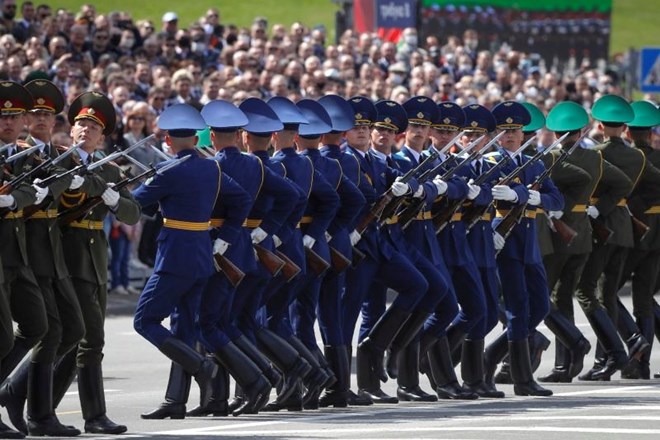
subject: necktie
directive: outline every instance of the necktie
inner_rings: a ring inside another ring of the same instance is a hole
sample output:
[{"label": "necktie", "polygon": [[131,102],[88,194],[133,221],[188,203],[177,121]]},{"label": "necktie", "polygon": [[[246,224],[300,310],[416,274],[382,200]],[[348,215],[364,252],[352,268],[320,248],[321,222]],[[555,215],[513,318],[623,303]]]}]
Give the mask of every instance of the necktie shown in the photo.
[{"label": "necktie", "polygon": [[522,166],[523,164],[522,156],[520,155],[519,154],[516,158],[516,160],[518,167]]},{"label": "necktie", "polygon": [[480,161],[476,161],[475,164],[475,173],[478,177],[481,173],[481,163]]},{"label": "necktie", "polygon": [[394,168],[395,166],[394,162],[391,156],[387,156],[387,163],[390,168]]}]

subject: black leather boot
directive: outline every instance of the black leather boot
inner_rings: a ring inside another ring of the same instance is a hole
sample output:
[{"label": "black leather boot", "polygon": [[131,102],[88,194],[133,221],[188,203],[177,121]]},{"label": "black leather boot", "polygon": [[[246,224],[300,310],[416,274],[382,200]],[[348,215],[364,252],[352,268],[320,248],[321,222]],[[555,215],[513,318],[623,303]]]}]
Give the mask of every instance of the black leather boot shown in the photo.
[{"label": "black leather boot", "polygon": [[73,427],[66,426],[61,424],[54,412],[52,396],[53,374],[53,363],[39,363],[31,362],[29,367],[28,386],[28,432],[30,436],[43,436],[72,437],[80,435],[81,431]]},{"label": "black leather boot", "polygon": [[298,379],[298,383],[294,392],[284,401],[277,400],[273,402],[269,403],[264,407],[262,411],[267,412],[276,412],[284,409],[288,411],[294,412],[298,412],[303,410],[303,391],[302,382]]},{"label": "black leather boot", "polygon": [[255,345],[244,336],[243,335],[232,341],[242,351],[258,366],[273,388],[278,388],[280,385],[283,378],[281,374],[276,370],[265,355],[259,351]]},{"label": "black leather boot", "polygon": [[386,367],[388,376],[396,380],[398,375],[397,364],[397,356],[404,348],[408,346],[417,335],[430,315],[429,310],[416,308],[412,313],[402,328],[395,337],[389,347]]},{"label": "black leather boot", "polygon": [[572,378],[569,374],[570,356],[570,352],[557,338],[555,341],[555,365],[550,373],[544,376],[540,376],[537,378],[540,382],[551,383],[568,383],[572,382]]},{"label": "black leather boot", "polygon": [[298,351],[282,338],[267,328],[261,328],[255,333],[260,349],[284,375],[281,389],[279,390],[277,400],[280,401],[286,401],[298,388],[298,380],[308,375],[312,370],[311,366],[298,352]]},{"label": "black leather boot", "polygon": [[0,389],[0,405],[6,408],[10,420],[13,426],[24,435],[28,434],[27,424],[24,418],[24,410],[27,397],[28,379],[28,375],[30,367],[30,362],[28,361],[20,365],[15,373],[11,377],[6,380]]},{"label": "black leather boot", "polygon": [[15,340],[14,345],[10,351],[2,360],[0,367],[0,384],[4,382],[9,376],[25,357],[31,348],[27,346],[20,340]]},{"label": "black leather boot", "polygon": [[632,316],[619,299],[618,300],[618,316],[617,329],[622,338],[626,343],[628,350],[628,358],[640,361],[643,355],[649,351],[651,347],[650,343],[640,330]]},{"label": "black leather boot", "polygon": [[380,380],[373,375],[367,372],[370,381],[366,387],[358,389],[358,395],[364,398],[365,400],[373,402],[373,404],[396,404],[400,401],[397,397],[389,395],[382,390]]},{"label": "black leather boot", "polygon": [[[574,323],[557,310],[553,308],[546,317],[544,321],[546,325],[557,337],[557,346],[561,345],[569,350],[570,353],[567,359],[568,364],[566,368],[566,373],[570,379],[577,376],[583,368],[584,364],[584,357],[588,354],[591,349],[591,345]],[[562,375],[560,372],[557,379],[563,379]],[[562,372],[561,368],[556,371]],[[559,353],[558,348],[555,353]]]},{"label": "black leather boot", "polygon": [[215,356],[234,378],[241,387],[245,401],[243,405],[232,412],[232,415],[237,416],[243,413],[256,413],[267,403],[272,388],[269,382],[250,358],[241,351],[237,346],[230,342],[216,351]]},{"label": "black leather boot", "polygon": [[[186,413],[186,417],[207,417],[205,416],[221,417],[229,415],[229,407],[228,403],[229,391],[229,374],[226,368],[222,365],[218,365],[218,371],[216,375],[211,381],[211,396],[204,395],[200,389],[200,404]],[[206,405],[202,405],[201,402],[207,402]]]},{"label": "black leather boot", "polygon": [[141,414],[141,419],[163,419],[167,418],[176,419],[183,419],[186,414],[186,404],[190,389],[191,381],[191,377],[178,363],[172,362],[165,397],[165,401],[157,408],[150,412]]},{"label": "black leather boot", "polygon": [[487,398],[505,398],[504,392],[500,391],[493,387],[487,385],[483,380],[484,376],[483,360],[484,356],[484,339],[473,340],[467,339],[463,342],[462,349],[461,372],[464,383],[462,388],[476,394],[480,397]]},{"label": "black leather boot", "polygon": [[[246,400],[240,385],[236,382],[235,389],[234,398],[228,404],[228,413],[232,413],[245,404]],[[204,414],[207,415],[209,414]]]},{"label": "black leather boot", "polygon": [[[346,346],[349,369],[348,382],[349,386],[348,393],[348,406],[368,406],[373,404],[373,402],[368,395],[361,394],[357,394],[350,389],[350,373],[352,370],[353,360],[352,351],[353,353],[352,345]],[[368,362],[364,361],[358,363],[356,359],[356,375],[358,379],[358,392],[361,383],[368,387],[372,382],[370,381],[378,381],[378,386],[380,386],[380,380],[371,374],[371,368]]]},{"label": "black leather boot", "polygon": [[643,336],[649,343],[649,349],[641,355],[640,359],[633,358],[629,359],[628,364],[621,370],[621,377],[625,379],[639,379],[650,380],[650,358],[654,332],[654,321],[652,317],[643,317],[638,319],[638,325]]},{"label": "black leather boot", "polygon": [[23,432],[16,431],[12,429],[0,420],[0,438],[5,439],[21,439],[25,438],[25,434],[21,433]]},{"label": "black leather boot", "polygon": [[494,375],[493,382],[499,384],[512,384],[513,382],[511,377],[510,368],[510,360],[508,355],[505,355],[501,362],[500,370]]},{"label": "black leather boot", "polygon": [[384,364],[384,353],[397,334],[408,319],[411,313],[393,305],[392,304],[383,314],[371,330],[369,334],[358,346],[358,362],[367,362],[374,375],[383,382],[387,382],[388,378]]},{"label": "black leather boot", "polygon": [[84,429],[86,433],[105,434],[120,434],[127,431],[127,426],[116,424],[107,417],[104,392],[101,364],[93,364],[82,367],[78,367],[78,387],[79,395],[83,416],[85,420]]},{"label": "black leather boot", "polygon": [[419,341],[412,341],[404,349],[399,352],[398,365],[399,374],[398,379],[397,397],[401,401],[432,402],[437,401],[437,396],[429,394],[422,390],[419,384]]},{"label": "black leather boot", "polygon": [[337,407],[346,407],[348,404],[348,395],[350,383],[350,370],[347,350],[346,346],[341,345],[339,346],[324,346],[325,357],[336,378],[336,382],[328,387],[320,398],[318,403],[319,407],[326,407],[330,406]]},{"label": "black leather boot", "polygon": [[446,337],[442,337],[434,344],[429,349],[427,353],[429,360],[429,366],[438,397],[440,399],[473,400],[478,398],[478,395],[470,391],[463,389],[458,383],[455,373],[448,341]]},{"label": "black leather boot", "polygon": [[484,352],[484,380],[487,385],[492,385],[494,388],[494,377],[497,366],[506,356],[508,352],[508,340],[506,331],[505,331],[497,337],[492,343],[487,346]]},{"label": "black leather boot", "polygon": [[530,358],[529,353],[528,338],[516,341],[508,341],[511,370],[511,374],[514,384],[514,394],[522,396],[552,396],[552,391],[541,387],[533,378]]},{"label": "black leather boot", "polygon": [[[604,308],[600,308],[587,315],[587,317],[593,329],[604,352],[604,359],[606,359],[602,368],[596,369],[598,365],[594,365],[594,368],[584,375],[579,377],[580,380],[609,380],[612,375],[626,365],[627,359],[623,346],[616,329],[609,316]],[[597,354],[596,359],[603,359]]]},{"label": "black leather boot", "polygon": [[55,363],[53,378],[53,400],[54,408],[57,408],[70,386],[76,377],[77,371],[76,361],[77,355],[77,348],[75,348],[70,351],[58,359]]},{"label": "black leather boot", "polygon": [[530,360],[532,368],[532,373],[534,373],[538,368],[541,362],[543,352],[549,348],[550,344],[550,340],[545,337],[542,333],[535,329],[529,337]]},{"label": "black leather boot", "polygon": [[286,339],[289,344],[307,361],[312,368],[310,372],[303,377],[303,383],[308,391],[303,394],[303,402],[308,402],[314,395],[318,395],[322,387],[331,378],[320,365],[317,358],[300,339],[293,335]]}]

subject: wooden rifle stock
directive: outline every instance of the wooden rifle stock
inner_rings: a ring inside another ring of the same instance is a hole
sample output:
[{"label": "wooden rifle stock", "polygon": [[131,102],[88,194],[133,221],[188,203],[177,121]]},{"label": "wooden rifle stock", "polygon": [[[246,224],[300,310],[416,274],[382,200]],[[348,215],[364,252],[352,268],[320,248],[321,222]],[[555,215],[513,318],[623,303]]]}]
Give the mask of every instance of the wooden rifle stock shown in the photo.
[{"label": "wooden rifle stock", "polygon": [[644,239],[649,232],[651,228],[643,222],[637,218],[631,213],[631,217],[634,237],[636,242],[638,243],[644,240]]},{"label": "wooden rifle stock", "polygon": [[551,220],[553,228],[552,229],[567,246],[570,246],[575,238],[577,237],[578,233],[565,222],[559,219],[553,217]]},{"label": "wooden rifle stock", "polygon": [[285,262],[285,264],[282,269],[282,273],[285,278],[287,283],[292,280],[301,272],[301,268],[296,264],[281,251],[276,251],[276,255]]},{"label": "wooden rifle stock", "polygon": [[366,257],[365,253],[364,253],[355,246],[353,246],[352,251],[353,256],[352,263],[351,267],[356,268],[359,264],[362,260],[363,261]]},{"label": "wooden rifle stock", "polygon": [[277,276],[282,270],[285,264],[285,262],[274,253],[259,244],[255,244],[254,247],[257,257],[259,261],[267,270],[273,277]]},{"label": "wooden rifle stock", "polygon": [[223,273],[235,289],[241,282],[245,276],[245,273],[242,271],[233,263],[227,258],[222,255],[218,254],[214,254],[214,262],[216,270]]},{"label": "wooden rifle stock", "polygon": [[602,219],[597,218],[589,217],[591,223],[593,235],[593,240],[597,243],[603,245],[608,243],[610,239],[613,234],[613,232],[605,223]]},{"label": "wooden rifle stock", "polygon": [[331,263],[332,268],[337,274],[342,272],[351,266],[352,262],[334,247],[330,247]]},{"label": "wooden rifle stock", "polygon": [[307,266],[318,278],[325,274],[330,267],[330,264],[314,251],[311,248],[305,247],[306,261]]}]

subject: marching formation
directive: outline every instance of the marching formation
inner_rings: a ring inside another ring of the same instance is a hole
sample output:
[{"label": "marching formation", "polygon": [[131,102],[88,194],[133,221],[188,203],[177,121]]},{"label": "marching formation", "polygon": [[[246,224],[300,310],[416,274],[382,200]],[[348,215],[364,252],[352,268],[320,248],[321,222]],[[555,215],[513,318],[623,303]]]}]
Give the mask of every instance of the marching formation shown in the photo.
[{"label": "marching formation", "polygon": [[[0,424],[0,438],[80,435],[79,429],[59,423],[54,410],[76,376],[86,433],[120,434],[128,429],[107,418],[102,375],[108,260],[103,220],[109,213],[128,225],[159,211],[163,219],[154,270],[139,298],[133,328],[172,361],[164,402],[141,417],[151,419],[233,415],[443,399],[504,398],[495,383],[512,383],[515,395],[548,397],[553,392],[539,383],[608,379],[620,369],[624,378],[650,378],[650,350],[660,315],[660,306],[654,302],[660,258],[660,155],[651,148],[651,129],[660,123],[660,109],[645,101],[630,103],[615,95],[602,96],[590,111],[606,137],[603,144],[586,147],[585,133],[591,117],[581,106],[566,100],[544,115],[531,104],[505,100],[490,110],[476,103],[465,107],[416,95],[403,103],[326,95],[320,99],[248,98],[238,106],[223,100],[210,101],[200,112],[187,104],[171,105],[159,116],[158,127],[165,132],[166,153],[145,141],[106,157],[96,151],[115,127],[115,108],[104,94],[84,92],[67,108],[73,146],[67,149],[51,143],[51,130],[65,103],[60,91],[51,81],[36,79],[25,84],[0,81],[0,160],[4,181],[0,193],[1,275],[0,294],[0,400],[16,430]],[[594,366],[582,373],[591,345],[572,321],[574,294],[598,337]],[[555,368],[537,379],[533,375],[549,342],[537,329],[543,321],[556,337]],[[166,160],[144,165],[128,155],[129,150],[146,145]],[[618,290],[632,278],[633,314],[618,301]],[[193,377],[200,389],[199,406],[186,408]],[[114,160],[128,160],[143,172],[126,177]],[[483,342],[500,321],[507,329],[489,345]],[[396,397],[387,395],[380,386],[390,378],[398,382]],[[541,143],[536,132],[545,126],[555,139]],[[420,388],[420,374],[427,374],[433,390]],[[355,357],[357,384],[351,384],[351,364]],[[314,332],[317,325],[324,343],[320,348]],[[352,344],[360,316],[357,347]],[[204,133],[210,145],[199,144]]]}]

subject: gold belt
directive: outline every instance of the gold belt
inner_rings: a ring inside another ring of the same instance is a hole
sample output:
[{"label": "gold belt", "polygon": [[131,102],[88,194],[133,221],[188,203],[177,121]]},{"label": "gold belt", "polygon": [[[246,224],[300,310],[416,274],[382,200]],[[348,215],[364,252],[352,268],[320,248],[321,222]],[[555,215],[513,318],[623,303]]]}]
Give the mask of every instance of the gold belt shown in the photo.
[{"label": "gold belt", "polygon": [[647,214],[660,214],[660,205],[654,205],[656,206],[652,206],[643,213]]},{"label": "gold belt", "polygon": [[82,220],[80,221],[74,221],[69,224],[69,226],[76,228],[92,230],[103,230],[103,221]]},{"label": "gold belt", "polygon": [[[533,210],[525,210],[524,215],[525,218],[529,218],[532,219],[536,218],[537,214],[537,210],[535,209]],[[503,217],[507,215],[510,211],[511,210],[496,210],[496,217]]]},{"label": "gold belt", "polygon": [[192,231],[205,231],[209,229],[210,225],[210,221],[204,222],[193,222],[177,220],[169,219],[164,217],[163,222],[164,227],[181,230]]},{"label": "gold belt", "polygon": [[[627,200],[625,197],[618,202],[616,206],[621,207],[627,206]],[[592,197],[590,200],[591,205],[595,205],[598,201],[599,199],[596,197]]]},{"label": "gold belt", "polygon": [[300,221],[300,224],[309,224],[313,221],[313,217],[311,216],[303,216]]},{"label": "gold belt", "polygon": [[210,226],[215,227],[221,227],[224,223],[225,219],[221,218],[212,219],[210,221]]},{"label": "gold belt", "polygon": [[418,213],[414,220],[427,220],[432,219],[432,215],[431,211],[422,211]]},{"label": "gold belt", "polygon": [[23,217],[23,211],[22,209],[14,212],[10,212],[3,217],[6,219],[19,219]]},{"label": "gold belt", "polygon": [[481,216],[480,220],[485,221],[490,221],[492,220],[492,216],[491,213],[486,213]]},{"label": "gold belt", "polygon": [[260,219],[246,219],[241,226],[251,228],[255,228],[259,227],[262,222],[262,220]]},{"label": "gold belt", "polygon": [[571,212],[576,213],[586,213],[587,207],[587,205],[583,204],[577,204],[572,208]]},{"label": "gold belt", "polygon": [[462,221],[462,213],[458,212],[457,212],[453,214],[450,220],[450,222]]},{"label": "gold belt", "polygon": [[395,215],[391,217],[387,219],[386,219],[385,223],[388,225],[390,225],[398,223],[399,218],[398,215]]},{"label": "gold belt", "polygon": [[56,218],[58,213],[57,209],[49,209],[51,210],[43,211],[45,210],[40,210],[35,212],[31,215],[30,219],[51,219]]}]

